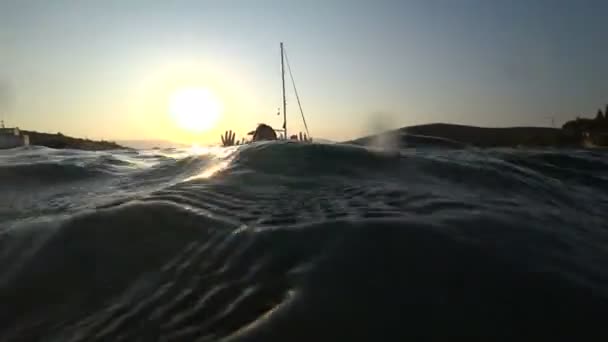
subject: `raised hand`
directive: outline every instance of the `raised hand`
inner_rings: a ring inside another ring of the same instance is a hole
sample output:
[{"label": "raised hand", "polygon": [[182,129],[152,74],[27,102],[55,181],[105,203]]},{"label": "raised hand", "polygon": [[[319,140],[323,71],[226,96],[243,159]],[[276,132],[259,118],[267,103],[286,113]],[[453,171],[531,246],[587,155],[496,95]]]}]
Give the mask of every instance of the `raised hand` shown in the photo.
[{"label": "raised hand", "polygon": [[299,132],[299,135],[298,140],[304,142],[312,142],[312,138],[309,138],[306,133]]},{"label": "raised hand", "polygon": [[235,145],[235,133],[230,130],[227,130],[224,135],[221,135],[222,146],[226,147]]},{"label": "raised hand", "polygon": [[290,140],[293,140],[305,142],[312,142],[312,138],[308,137],[305,133],[299,132],[300,133],[296,135],[296,134],[290,136]]}]

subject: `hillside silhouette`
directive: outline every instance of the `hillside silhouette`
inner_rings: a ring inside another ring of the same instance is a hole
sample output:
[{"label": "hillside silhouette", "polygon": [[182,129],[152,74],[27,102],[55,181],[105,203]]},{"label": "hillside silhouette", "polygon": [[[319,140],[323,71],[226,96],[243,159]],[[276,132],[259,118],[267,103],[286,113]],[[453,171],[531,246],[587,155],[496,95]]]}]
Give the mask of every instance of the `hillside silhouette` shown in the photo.
[{"label": "hillside silhouette", "polygon": [[366,144],[376,139],[384,139],[395,141],[401,146],[427,144],[435,146],[450,147],[476,146],[481,147],[509,147],[526,146],[530,147],[569,146],[576,146],[581,144],[578,135],[562,129],[539,127],[523,127],[491,128],[443,123],[434,123],[422,125],[406,127],[372,136],[356,139],[349,143]]},{"label": "hillside silhouette", "polygon": [[44,133],[33,131],[27,131],[23,130],[22,133],[29,135],[29,140],[31,145],[43,146],[56,149],[74,149],[94,151],[120,149],[124,149],[126,148],[114,142],[102,140],[98,141],[67,136],[60,133],[53,134],[51,133]]},{"label": "hillside silhouette", "polygon": [[481,127],[455,124],[437,123],[406,127],[360,138],[347,142],[349,143],[367,145],[373,145],[379,142],[386,142],[399,146],[422,146],[429,145],[443,147],[461,147],[466,146],[489,147],[608,147],[608,104],[604,111],[599,109],[594,118],[578,118],[566,122],[561,128],[537,127],[511,127],[499,128]]}]

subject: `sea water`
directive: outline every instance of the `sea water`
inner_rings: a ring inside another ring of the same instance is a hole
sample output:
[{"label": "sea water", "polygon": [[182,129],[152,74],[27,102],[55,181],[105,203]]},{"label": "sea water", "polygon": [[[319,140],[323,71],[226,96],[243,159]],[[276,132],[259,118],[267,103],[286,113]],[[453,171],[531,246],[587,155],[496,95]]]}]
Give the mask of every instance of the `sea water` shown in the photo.
[{"label": "sea water", "polygon": [[0,341],[252,341],[443,340],[458,337],[480,340],[608,340],[608,152],[586,150],[474,149],[409,148],[385,150],[350,145],[277,142],[226,148],[143,150],[89,152],[31,147],[0,151]]}]

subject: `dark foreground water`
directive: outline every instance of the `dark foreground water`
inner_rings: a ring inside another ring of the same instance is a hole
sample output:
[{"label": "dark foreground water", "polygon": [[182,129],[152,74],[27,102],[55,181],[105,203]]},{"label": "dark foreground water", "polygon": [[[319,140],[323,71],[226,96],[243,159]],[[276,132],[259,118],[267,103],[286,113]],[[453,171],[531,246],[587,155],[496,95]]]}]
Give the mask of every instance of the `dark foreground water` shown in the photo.
[{"label": "dark foreground water", "polygon": [[475,340],[608,341],[608,154],[602,152],[546,150],[445,150],[429,148],[382,152],[344,145],[272,143],[231,149],[86,152],[37,148],[0,151],[0,341],[394,341],[451,340],[460,336]]}]

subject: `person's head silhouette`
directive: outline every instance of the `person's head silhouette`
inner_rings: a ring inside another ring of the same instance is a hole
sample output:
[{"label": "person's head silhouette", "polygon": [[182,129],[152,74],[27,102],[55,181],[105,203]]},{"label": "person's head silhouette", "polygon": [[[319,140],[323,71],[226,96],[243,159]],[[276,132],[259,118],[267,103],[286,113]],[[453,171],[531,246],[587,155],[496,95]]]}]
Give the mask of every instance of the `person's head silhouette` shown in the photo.
[{"label": "person's head silhouette", "polygon": [[249,133],[254,135],[253,136],[252,140],[254,141],[273,140],[277,140],[277,136],[276,133],[272,127],[268,125],[264,124],[259,124],[255,131]]}]

